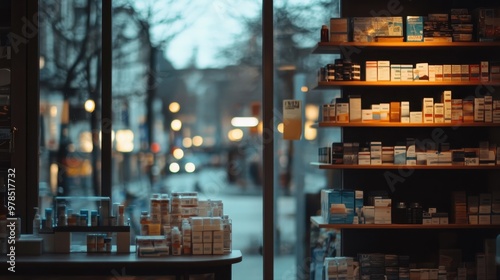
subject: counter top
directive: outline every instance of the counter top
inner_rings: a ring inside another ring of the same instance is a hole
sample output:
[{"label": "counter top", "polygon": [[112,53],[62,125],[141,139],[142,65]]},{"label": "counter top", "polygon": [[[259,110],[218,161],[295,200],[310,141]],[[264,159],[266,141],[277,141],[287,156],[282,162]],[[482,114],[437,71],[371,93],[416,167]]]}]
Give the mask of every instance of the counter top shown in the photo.
[{"label": "counter top", "polygon": [[[113,271],[121,271],[126,270],[127,275],[162,275],[170,273],[176,274],[183,273],[186,271],[198,273],[231,273],[231,265],[242,261],[242,255],[240,250],[233,250],[230,254],[218,255],[190,255],[158,257],[139,257],[134,253],[74,253],[64,254],[46,253],[40,256],[16,256],[15,265],[16,274],[29,275],[44,275],[48,274],[59,275],[113,275]],[[6,269],[10,266],[6,261],[5,255],[0,258],[0,276],[10,272]]]}]

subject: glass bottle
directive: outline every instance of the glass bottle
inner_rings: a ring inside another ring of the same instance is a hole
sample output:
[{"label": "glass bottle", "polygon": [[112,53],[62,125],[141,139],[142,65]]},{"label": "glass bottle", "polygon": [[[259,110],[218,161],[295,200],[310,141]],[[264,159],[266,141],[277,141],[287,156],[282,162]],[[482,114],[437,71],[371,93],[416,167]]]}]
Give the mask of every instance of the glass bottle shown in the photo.
[{"label": "glass bottle", "polygon": [[321,32],[321,42],[329,42],[329,31],[327,26],[326,25],[322,25]]},{"label": "glass bottle", "polygon": [[33,235],[38,237],[41,224],[41,218],[39,213],[39,209],[38,207],[34,207],[35,213],[33,220]]},{"label": "glass bottle", "polygon": [[232,221],[229,217],[228,215],[224,215],[223,217],[222,224],[223,222],[224,240],[224,253],[226,254],[231,253],[232,249]]},{"label": "glass bottle", "polygon": [[148,211],[143,211],[141,212],[140,223],[141,226],[140,235],[144,236],[149,234],[149,229],[150,219]]}]

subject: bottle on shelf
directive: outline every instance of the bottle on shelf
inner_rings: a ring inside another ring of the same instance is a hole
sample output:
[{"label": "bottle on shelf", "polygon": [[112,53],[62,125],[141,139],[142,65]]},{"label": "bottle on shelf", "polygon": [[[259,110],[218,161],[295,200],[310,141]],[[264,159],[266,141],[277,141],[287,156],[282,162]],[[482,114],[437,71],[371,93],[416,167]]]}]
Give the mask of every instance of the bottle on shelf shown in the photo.
[{"label": "bottle on shelf", "polygon": [[41,218],[39,213],[39,209],[38,207],[34,207],[35,212],[33,220],[33,235],[38,237],[41,224]]},{"label": "bottle on shelf", "polygon": [[327,26],[326,25],[322,25],[320,37],[321,42],[329,42],[329,31]]},{"label": "bottle on shelf", "polygon": [[140,231],[140,235],[143,236],[148,235],[149,233],[149,227],[150,221],[149,212],[147,211],[143,211],[141,212],[140,223],[141,227]]}]

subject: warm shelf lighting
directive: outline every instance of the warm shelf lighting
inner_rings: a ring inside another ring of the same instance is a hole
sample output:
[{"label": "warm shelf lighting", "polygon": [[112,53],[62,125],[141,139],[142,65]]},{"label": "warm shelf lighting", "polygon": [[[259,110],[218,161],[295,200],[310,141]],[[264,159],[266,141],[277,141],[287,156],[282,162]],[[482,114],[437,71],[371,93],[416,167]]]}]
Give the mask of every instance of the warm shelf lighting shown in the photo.
[{"label": "warm shelf lighting", "polygon": [[301,88],[301,92],[305,92],[303,93],[308,92],[308,87],[306,86],[302,86]]},{"label": "warm shelf lighting", "polygon": [[258,119],[254,117],[233,117],[231,121],[231,125],[235,127],[254,127],[258,125],[259,123]]}]

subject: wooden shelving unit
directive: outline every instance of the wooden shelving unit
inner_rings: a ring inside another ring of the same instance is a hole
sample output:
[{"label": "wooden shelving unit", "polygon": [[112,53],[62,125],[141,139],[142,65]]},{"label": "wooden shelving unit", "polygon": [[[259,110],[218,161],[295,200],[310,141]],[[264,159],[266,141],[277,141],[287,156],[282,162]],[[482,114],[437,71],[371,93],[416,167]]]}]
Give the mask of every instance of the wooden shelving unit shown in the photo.
[{"label": "wooden shelving unit", "polygon": [[315,54],[339,54],[347,50],[351,50],[357,48],[361,50],[366,48],[371,49],[392,49],[396,50],[413,49],[417,48],[421,49],[442,50],[448,50],[451,48],[465,48],[498,49],[500,46],[500,42],[319,42],[313,52]]},{"label": "wooden shelving unit", "polygon": [[435,170],[496,170],[500,170],[500,165],[479,165],[475,166],[467,165],[469,166],[461,165],[398,165],[392,164],[370,165],[361,165],[339,164],[328,164],[316,162],[312,162],[311,165],[317,166],[321,169],[363,169],[370,170],[385,169],[387,170],[396,169]]},{"label": "wooden shelving unit", "polygon": [[315,124],[315,126],[320,127],[394,127],[398,128],[407,127],[452,127],[456,128],[461,127],[500,127],[500,123],[471,122],[459,123],[410,123],[388,122],[368,122],[344,123],[324,122],[320,122]]},{"label": "wooden shelving unit", "polygon": [[320,228],[331,229],[336,229],[341,230],[341,229],[364,230],[371,230],[378,229],[382,230],[391,229],[395,230],[406,229],[411,230],[416,229],[420,229],[424,230],[429,229],[500,229],[500,225],[496,225],[460,224],[330,224],[324,223],[322,216],[313,216],[309,219],[314,225]]},{"label": "wooden shelving unit", "polygon": [[500,81],[491,81],[487,82],[475,81],[441,81],[437,82],[431,81],[412,81],[408,82],[400,81],[402,82],[386,81],[388,82],[380,81],[373,82],[367,81],[321,81],[315,89],[335,88],[344,87],[405,87],[409,86],[416,87],[427,87],[460,86],[474,87],[477,86],[500,86]]}]

